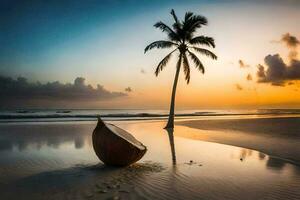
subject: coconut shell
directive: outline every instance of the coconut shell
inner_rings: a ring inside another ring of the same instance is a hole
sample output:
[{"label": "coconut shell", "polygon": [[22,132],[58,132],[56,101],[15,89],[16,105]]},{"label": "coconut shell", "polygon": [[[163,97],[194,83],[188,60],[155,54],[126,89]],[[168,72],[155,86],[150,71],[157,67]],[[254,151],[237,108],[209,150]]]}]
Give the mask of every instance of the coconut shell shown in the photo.
[{"label": "coconut shell", "polygon": [[96,154],[101,161],[107,165],[118,166],[126,166],[136,162],[142,158],[148,149],[140,142],[129,133],[122,129],[112,124],[105,123],[98,117],[98,122],[96,127],[93,132],[92,138],[93,142],[93,147]]}]

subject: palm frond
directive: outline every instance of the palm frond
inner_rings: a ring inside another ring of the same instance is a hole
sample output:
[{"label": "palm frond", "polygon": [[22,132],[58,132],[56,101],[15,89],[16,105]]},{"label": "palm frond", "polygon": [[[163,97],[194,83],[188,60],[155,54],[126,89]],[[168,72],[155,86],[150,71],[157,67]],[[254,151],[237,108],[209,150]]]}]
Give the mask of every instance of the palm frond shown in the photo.
[{"label": "palm frond", "polygon": [[207,20],[204,16],[198,15],[194,15],[193,12],[191,16],[189,15],[183,23],[183,29],[185,32],[186,33],[185,36],[186,39],[191,39],[193,37],[193,33],[195,32],[197,28],[199,28],[203,25],[207,25]]},{"label": "palm frond", "polygon": [[187,21],[185,21],[185,23],[192,27],[197,26],[195,27],[200,27],[202,25],[207,25],[208,21],[207,21],[206,17],[199,15],[194,15],[190,17],[189,17]]},{"label": "palm frond", "polygon": [[188,60],[188,59],[185,53],[183,55],[183,65],[185,77],[185,79],[187,82],[188,85],[190,81],[190,66]]},{"label": "palm frond", "polygon": [[200,60],[195,54],[188,50],[188,52],[191,58],[195,64],[197,69],[200,70],[203,74],[205,73],[205,69],[201,61]]},{"label": "palm frond", "polygon": [[193,49],[202,54],[212,58],[212,59],[216,60],[217,58],[217,56],[212,52],[208,50],[203,48],[193,47],[192,46]]},{"label": "palm frond", "polygon": [[180,37],[178,36],[176,32],[175,32],[168,26],[164,23],[160,21],[158,22],[155,24],[154,23],[154,27],[159,28],[161,30],[163,31],[161,32],[165,32],[167,33],[170,40],[175,41],[180,41]]},{"label": "palm frond", "polygon": [[166,66],[170,59],[173,52],[177,50],[176,48],[175,50],[174,50],[168,54],[167,55],[167,56],[162,59],[158,65],[155,71],[155,75],[158,76],[159,72],[162,71],[165,66]]},{"label": "palm frond", "polygon": [[198,36],[193,38],[188,42],[191,44],[197,45],[198,44],[203,45],[207,45],[207,46],[215,48],[215,43],[213,38],[212,37],[202,36]]},{"label": "palm frond", "polygon": [[203,45],[215,48],[215,42],[213,38],[205,36],[200,36],[194,37],[196,30],[204,25],[207,25],[208,21],[205,17],[200,15],[196,15],[191,12],[186,12],[183,20],[180,20],[177,16],[173,8],[170,13],[175,22],[170,26],[169,26],[161,21],[157,22],[154,26],[167,34],[168,38],[167,40],[162,40],[156,41],[148,45],[145,49],[145,53],[150,50],[154,48],[160,49],[173,47],[174,50],[168,54],[161,60],[156,68],[155,73],[156,77],[162,71],[169,61],[174,51],[179,50],[180,52],[179,58],[177,61],[177,69],[180,69],[182,63],[184,68],[185,80],[189,83],[190,81],[190,61],[197,66],[195,67],[203,73],[205,73],[205,69],[204,66],[196,54],[200,53],[213,59],[217,59],[217,57],[214,53],[207,49],[203,48],[198,48],[198,46]]},{"label": "palm frond", "polygon": [[175,22],[178,23],[179,23],[179,21],[175,13],[174,9],[172,9],[171,12],[170,12],[173,17]]},{"label": "palm frond", "polygon": [[171,15],[172,15],[175,22],[174,22],[172,26],[173,26],[173,28],[179,36],[180,34],[182,25],[180,21],[178,19],[178,17],[177,17],[175,12],[173,8],[171,11]]},{"label": "palm frond", "polygon": [[191,12],[187,12],[185,13],[185,17],[184,21],[188,21],[190,17],[192,17],[194,14]]},{"label": "palm frond", "polygon": [[154,48],[168,48],[174,46],[178,45],[177,44],[173,42],[169,41],[159,40],[161,41],[157,41],[153,42],[147,46],[146,47],[144,51],[144,53],[145,53],[150,50]]}]

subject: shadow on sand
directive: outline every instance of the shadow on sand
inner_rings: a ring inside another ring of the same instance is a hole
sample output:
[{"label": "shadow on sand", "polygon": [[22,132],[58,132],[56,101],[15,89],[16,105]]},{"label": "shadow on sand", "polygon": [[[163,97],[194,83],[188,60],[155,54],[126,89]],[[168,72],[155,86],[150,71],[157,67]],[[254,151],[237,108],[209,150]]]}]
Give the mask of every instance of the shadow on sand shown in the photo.
[{"label": "shadow on sand", "polygon": [[6,199],[18,199],[20,195],[29,199],[41,199],[45,193],[50,196],[49,199],[58,199],[63,198],[67,195],[75,199],[84,197],[88,198],[92,197],[107,198],[121,197],[124,198],[128,197],[132,198],[132,195],[136,195],[134,191],[134,184],[142,180],[147,180],[147,175],[156,172],[160,172],[165,169],[162,165],[148,161],[145,162],[139,163],[123,168],[106,166],[102,164],[92,165],[78,165],[74,167],[65,169],[45,172],[24,178],[14,183],[14,188],[7,184],[7,189],[2,188],[4,192],[0,195]]}]

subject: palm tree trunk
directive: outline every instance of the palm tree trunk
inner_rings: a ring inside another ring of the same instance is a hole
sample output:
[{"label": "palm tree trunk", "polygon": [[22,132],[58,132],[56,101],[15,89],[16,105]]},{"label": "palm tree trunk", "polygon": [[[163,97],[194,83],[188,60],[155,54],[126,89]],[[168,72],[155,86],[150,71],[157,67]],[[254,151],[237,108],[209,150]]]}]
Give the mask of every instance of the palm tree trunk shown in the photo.
[{"label": "palm tree trunk", "polygon": [[182,55],[180,53],[179,58],[179,60],[178,60],[176,72],[175,77],[173,84],[172,94],[171,99],[170,110],[169,115],[168,122],[165,128],[166,129],[170,128],[174,128],[174,115],[175,101],[176,91],[178,80],[180,70],[181,66]]}]

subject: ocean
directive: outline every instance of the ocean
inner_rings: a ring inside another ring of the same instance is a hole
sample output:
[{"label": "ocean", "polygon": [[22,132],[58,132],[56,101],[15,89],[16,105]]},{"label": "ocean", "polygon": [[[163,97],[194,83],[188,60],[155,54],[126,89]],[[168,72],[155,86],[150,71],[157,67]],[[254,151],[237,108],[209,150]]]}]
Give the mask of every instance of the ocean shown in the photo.
[{"label": "ocean", "polygon": [[[113,121],[132,120],[149,120],[164,119],[168,117],[168,110],[156,110],[134,109],[17,109],[15,110],[0,110],[0,123],[7,122],[48,122],[55,121],[94,121],[99,116],[105,120]],[[270,116],[274,117],[279,116],[300,116],[300,109],[254,109],[252,110],[176,110],[176,119],[209,118],[224,118],[241,117],[245,116],[250,117],[259,117]]]}]

